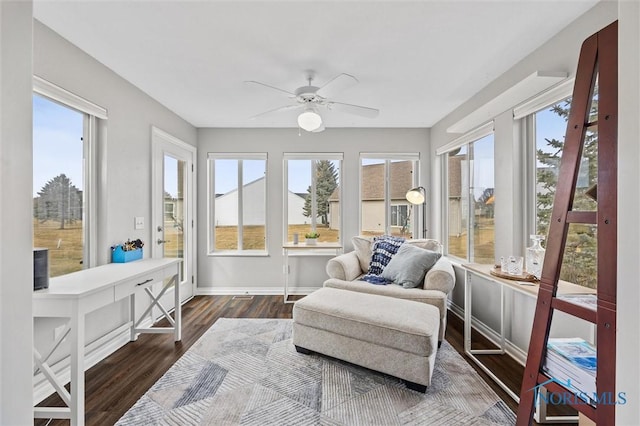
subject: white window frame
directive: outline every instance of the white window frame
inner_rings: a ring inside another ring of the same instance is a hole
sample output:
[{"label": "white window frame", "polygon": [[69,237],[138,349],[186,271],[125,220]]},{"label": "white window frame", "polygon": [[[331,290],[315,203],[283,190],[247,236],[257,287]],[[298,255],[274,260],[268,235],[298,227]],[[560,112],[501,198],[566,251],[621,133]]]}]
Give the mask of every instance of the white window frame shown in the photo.
[{"label": "white window frame", "polygon": [[531,99],[513,108],[514,120],[521,120],[522,137],[525,147],[522,160],[525,166],[523,219],[525,225],[523,230],[522,239],[526,247],[530,235],[537,234],[537,179],[536,175],[537,161],[536,130],[535,114],[572,96],[574,78],[567,80]]},{"label": "white window frame", "polygon": [[[268,234],[269,212],[267,208],[268,204],[268,153],[208,153],[207,159],[208,187],[207,195],[208,201],[208,256],[268,256]],[[237,175],[238,207],[238,249],[234,250],[215,250],[215,160],[238,160],[238,166]],[[265,227],[265,246],[264,250],[248,250],[242,249],[243,233],[243,171],[242,164],[243,160],[264,160],[265,164],[264,184],[265,192],[265,203],[264,207],[265,215],[264,219]]]},{"label": "white window frame", "polygon": [[98,188],[103,185],[98,180],[98,164],[97,157],[105,135],[104,128],[109,115],[106,109],[92,102],[38,76],[33,75],[33,92],[66,107],[82,113],[84,117],[83,134],[83,159],[84,163],[83,190],[83,269],[87,269],[97,265],[98,223]]},{"label": "white window frame", "polygon": [[[391,235],[391,197],[389,183],[390,164],[394,161],[401,161],[405,160],[414,162],[414,171],[412,184],[412,188],[420,186],[420,153],[381,153],[361,152],[359,156],[359,187],[358,192],[359,200],[358,204],[359,216],[359,233],[362,233],[363,222],[362,219],[363,212],[362,205],[362,190],[363,184],[362,179],[363,159],[384,160],[385,165],[384,190],[385,219],[384,228],[384,234]],[[427,213],[416,206],[412,206],[414,220],[412,220],[411,232],[412,238],[419,238],[422,234],[420,227],[423,222],[422,217],[418,215]]]},{"label": "white window frame", "polygon": [[343,187],[342,174],[344,155],[343,153],[303,153],[285,152],[283,155],[283,233],[282,240],[285,244],[288,239],[288,228],[289,224],[288,211],[288,193],[289,189],[288,160],[307,160],[311,161],[311,189],[312,199],[311,203],[312,213],[310,218],[312,229],[315,232],[317,224],[317,203],[315,202],[315,192],[316,178],[314,173],[316,162],[324,160],[339,161],[340,165],[338,172],[340,217],[340,227],[338,235],[338,241],[342,241],[343,221],[343,199],[342,195]]},{"label": "white window frame", "polygon": [[[494,121],[492,120],[447,143],[436,150],[436,154],[441,157],[442,171],[443,193],[442,205],[443,229],[442,229],[444,252],[447,256],[464,261],[473,261],[474,257],[474,251],[472,234],[475,216],[472,207],[471,194],[467,194],[467,251],[467,258],[461,258],[449,252],[449,153],[459,148],[467,147],[467,157],[469,157],[471,150],[471,145],[481,139],[492,134],[495,134]],[[471,162],[467,160],[467,173],[470,178],[473,175]],[[494,139],[494,150],[495,148],[495,137]]]}]

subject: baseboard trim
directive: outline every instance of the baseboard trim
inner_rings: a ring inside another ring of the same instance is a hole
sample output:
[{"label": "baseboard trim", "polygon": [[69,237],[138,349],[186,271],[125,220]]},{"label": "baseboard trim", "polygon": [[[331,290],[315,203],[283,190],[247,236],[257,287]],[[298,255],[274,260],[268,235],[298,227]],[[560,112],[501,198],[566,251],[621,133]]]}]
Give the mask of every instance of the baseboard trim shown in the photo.
[{"label": "baseboard trim", "polygon": [[[127,322],[108,333],[85,346],[85,371],[86,371],[125,345],[130,342],[131,322]],[[34,397],[33,402],[35,406],[56,391],[42,373],[38,373],[34,378]],[[50,366],[61,382],[70,383],[70,356],[66,356],[54,364]],[[152,327],[152,321],[147,318],[142,322],[141,327]]]},{"label": "baseboard trim", "polygon": [[[486,338],[493,342],[500,342],[500,334],[476,318],[472,316],[471,326],[478,332]],[[524,367],[526,363],[527,353],[523,350],[508,340],[506,340],[505,352]],[[464,323],[464,309],[450,301],[449,306],[451,312],[460,318]]]},{"label": "baseboard trim", "polygon": [[[198,287],[195,294],[198,296],[215,295],[284,295],[282,285],[277,287]],[[307,295],[320,288],[321,287],[289,287],[289,295]]]}]

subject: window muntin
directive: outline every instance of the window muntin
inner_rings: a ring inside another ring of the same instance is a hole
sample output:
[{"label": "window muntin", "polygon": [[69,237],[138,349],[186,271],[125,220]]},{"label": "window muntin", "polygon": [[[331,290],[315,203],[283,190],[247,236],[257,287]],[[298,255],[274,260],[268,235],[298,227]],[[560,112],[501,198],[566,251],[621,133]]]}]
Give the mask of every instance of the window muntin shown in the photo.
[{"label": "window muntin", "polygon": [[210,239],[210,253],[239,254],[266,253],[266,154],[209,154],[209,170],[212,180],[209,193],[211,210],[209,235]]},{"label": "window muntin", "polygon": [[85,190],[89,186],[86,181],[85,156],[87,149],[86,127],[88,115],[54,101],[46,97],[33,94],[33,219],[34,247],[47,248],[49,253],[49,265],[51,278],[80,270],[89,265],[86,256],[88,244],[87,240]]},{"label": "window muntin", "polygon": [[286,153],[284,163],[285,173],[285,192],[284,197],[286,217],[284,241],[289,242],[294,241],[294,234],[298,234],[299,241],[303,241],[305,233],[316,232],[320,234],[318,240],[322,242],[341,242],[341,172],[342,154],[304,154]]},{"label": "window muntin", "polygon": [[418,232],[417,225],[421,222],[414,219],[425,212],[418,211],[420,206],[410,206],[406,199],[406,193],[411,189],[418,186],[418,155],[402,155],[395,158],[392,154],[386,155],[374,155],[362,154],[361,159],[360,188],[360,234],[372,236],[387,234],[407,238],[415,238]]},{"label": "window muntin", "polygon": [[[528,139],[535,142],[534,168],[535,186],[531,189],[535,195],[535,206],[534,215],[535,233],[548,237],[549,225],[566,131],[566,124],[572,99],[567,98],[528,116],[533,125],[528,127],[534,132]],[[560,279],[591,288],[596,288],[597,266],[596,262],[597,242],[597,226],[588,224],[570,224],[561,268]],[[574,197],[573,210],[586,211],[593,211],[597,209],[595,201],[585,194],[597,181],[597,128],[589,128],[586,133],[585,144],[582,154]],[[590,116],[594,117],[597,113],[597,88],[595,89]]]},{"label": "window muntin", "polygon": [[481,138],[446,153],[448,190],[447,192],[448,254],[463,259],[479,263],[493,263],[495,259],[495,232],[494,213],[495,209],[494,180],[495,169],[494,164],[494,145],[493,132]]}]

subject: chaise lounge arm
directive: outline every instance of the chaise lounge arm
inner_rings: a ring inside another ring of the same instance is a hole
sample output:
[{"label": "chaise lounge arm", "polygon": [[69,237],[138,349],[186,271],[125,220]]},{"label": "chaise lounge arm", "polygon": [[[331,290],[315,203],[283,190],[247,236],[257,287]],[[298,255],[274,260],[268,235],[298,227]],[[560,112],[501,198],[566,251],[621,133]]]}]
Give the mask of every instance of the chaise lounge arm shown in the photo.
[{"label": "chaise lounge arm", "polygon": [[346,281],[354,281],[364,274],[361,267],[360,263],[355,251],[353,251],[338,256],[329,260],[326,267],[326,271],[330,278],[333,278]]}]

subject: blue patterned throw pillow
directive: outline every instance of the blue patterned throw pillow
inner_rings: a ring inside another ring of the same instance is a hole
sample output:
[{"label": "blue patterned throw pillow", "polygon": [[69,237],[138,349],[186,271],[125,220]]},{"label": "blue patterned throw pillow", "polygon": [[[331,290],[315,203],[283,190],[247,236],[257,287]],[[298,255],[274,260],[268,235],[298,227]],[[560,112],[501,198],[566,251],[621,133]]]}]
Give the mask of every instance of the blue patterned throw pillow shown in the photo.
[{"label": "blue patterned throw pillow", "polygon": [[373,284],[386,284],[390,282],[379,276],[401,246],[406,239],[387,235],[383,235],[383,236],[375,237],[372,249],[372,258],[369,267],[368,275],[367,273],[362,279]]}]

